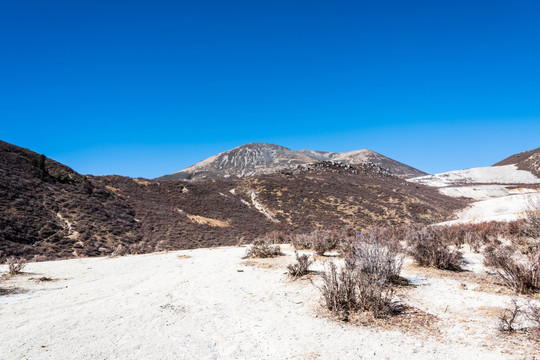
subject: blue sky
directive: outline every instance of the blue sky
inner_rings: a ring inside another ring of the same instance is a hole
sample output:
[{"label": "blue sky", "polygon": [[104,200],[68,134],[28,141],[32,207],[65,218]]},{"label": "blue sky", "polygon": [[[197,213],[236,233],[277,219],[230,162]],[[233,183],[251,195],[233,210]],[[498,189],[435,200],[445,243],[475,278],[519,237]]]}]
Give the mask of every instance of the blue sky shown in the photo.
[{"label": "blue sky", "polygon": [[250,142],[270,142],[296,149],[306,148],[338,152],[367,148],[431,173],[478,166],[487,166],[515,153],[540,146],[540,1],[281,1],[34,1],[4,0],[0,2],[0,139],[44,154],[82,173],[153,177],[177,171],[214,154]]}]

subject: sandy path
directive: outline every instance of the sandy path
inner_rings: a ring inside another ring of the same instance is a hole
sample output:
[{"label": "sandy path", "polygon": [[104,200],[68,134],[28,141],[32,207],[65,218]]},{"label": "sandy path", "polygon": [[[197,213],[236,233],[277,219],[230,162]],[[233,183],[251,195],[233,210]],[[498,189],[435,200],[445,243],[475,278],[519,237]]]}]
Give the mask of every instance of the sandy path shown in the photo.
[{"label": "sandy path", "polygon": [[[268,267],[248,265],[241,258],[246,248],[219,248],[112,258],[94,258],[29,264],[25,270],[27,274],[0,283],[3,288],[16,286],[26,292],[0,297],[0,359],[311,359],[490,359],[523,358],[513,354],[502,353],[505,348],[490,340],[490,336],[467,339],[466,334],[460,334],[462,338],[407,334],[400,331],[348,325],[318,315],[320,295],[317,289],[307,280],[291,282],[284,273],[285,265],[293,260],[292,255],[264,262]],[[445,280],[437,287],[432,284],[418,287],[411,295],[421,307],[432,308],[431,298],[441,298],[438,310],[445,306],[445,286],[455,289],[457,285]],[[59,280],[48,282],[37,282],[29,278],[46,276]],[[483,332],[495,332],[494,328],[485,328]]]}]

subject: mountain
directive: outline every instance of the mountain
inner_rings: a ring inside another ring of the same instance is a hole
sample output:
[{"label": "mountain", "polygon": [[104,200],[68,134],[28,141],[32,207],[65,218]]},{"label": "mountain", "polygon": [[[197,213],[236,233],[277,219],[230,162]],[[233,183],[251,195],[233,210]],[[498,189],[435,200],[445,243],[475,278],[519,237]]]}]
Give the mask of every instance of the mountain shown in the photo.
[{"label": "mountain", "polygon": [[540,148],[530,150],[513,155],[493,165],[493,166],[516,165],[518,169],[528,171],[534,174],[538,177],[540,177]]},{"label": "mountain", "polygon": [[80,175],[68,167],[34,152],[0,141],[0,253],[28,258],[50,259],[86,256],[104,256],[113,253],[139,253],[237,244],[240,238],[248,242],[271,231],[290,233],[310,232],[315,229],[362,229],[374,223],[389,224],[408,222],[428,223],[449,219],[453,212],[464,207],[468,201],[443,195],[434,188],[409,182],[372,163],[352,165],[328,161],[297,165],[277,173],[241,178],[217,179],[196,181],[135,179],[126,177]]},{"label": "mountain", "polygon": [[159,177],[158,180],[196,180],[226,178],[239,178],[250,177],[265,174],[278,173],[283,170],[299,166],[322,161],[332,161],[347,164],[353,164],[372,163],[388,170],[392,173],[404,177],[409,177],[426,175],[421,171],[367,149],[341,153],[337,153],[308,150],[293,150],[278,145],[262,143],[250,143],[215,155],[176,173]]}]

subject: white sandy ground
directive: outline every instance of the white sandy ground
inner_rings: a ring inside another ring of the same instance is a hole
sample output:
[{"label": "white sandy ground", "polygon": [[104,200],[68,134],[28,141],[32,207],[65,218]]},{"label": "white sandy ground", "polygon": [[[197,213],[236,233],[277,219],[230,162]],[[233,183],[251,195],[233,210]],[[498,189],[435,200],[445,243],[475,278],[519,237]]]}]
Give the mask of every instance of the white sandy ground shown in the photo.
[{"label": "white sandy ground", "polygon": [[483,167],[452,171],[443,173],[412,178],[409,181],[436,187],[445,187],[457,185],[474,184],[482,183],[485,184],[540,184],[540,179],[530,172],[523,170],[518,170],[516,165]]},{"label": "white sandy ground", "polygon": [[[405,328],[392,328],[356,326],[330,319],[321,311],[319,290],[306,278],[292,282],[285,273],[285,266],[295,260],[290,246],[283,246],[287,255],[275,259],[246,261],[241,258],[247,249],[240,247],[192,250],[113,258],[90,258],[28,264],[23,275],[0,282],[2,288],[20,288],[20,293],[0,297],[0,359],[330,359],[532,359],[536,350],[524,335],[503,337],[496,331],[498,311],[510,304],[511,294],[481,291],[481,282],[474,282],[474,272],[446,276],[446,272],[422,269],[407,263],[403,275],[418,285],[400,289],[401,297],[407,303],[438,317],[434,328],[408,333]],[[468,253],[475,271],[483,271],[478,255]],[[38,282],[31,279],[44,276],[54,278],[52,282]],[[312,278],[317,284],[321,279],[315,274]],[[313,268],[322,268],[320,259]]]}]

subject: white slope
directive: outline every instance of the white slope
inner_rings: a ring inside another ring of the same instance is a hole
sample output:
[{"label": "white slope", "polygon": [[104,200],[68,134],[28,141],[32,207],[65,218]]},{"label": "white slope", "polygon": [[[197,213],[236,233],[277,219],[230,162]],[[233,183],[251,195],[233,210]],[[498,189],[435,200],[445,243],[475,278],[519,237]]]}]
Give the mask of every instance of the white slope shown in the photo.
[{"label": "white slope", "polygon": [[[292,248],[284,246],[287,255],[273,259],[242,260],[245,248],[204,249],[112,258],[91,258],[28,264],[25,274],[0,282],[1,287],[18,287],[23,293],[0,297],[0,359],[7,359],[266,359],[498,359],[531,358],[534,351],[526,339],[517,335],[508,340],[497,333],[497,313],[511,303],[511,294],[490,293],[480,289],[481,285],[469,281],[473,276],[465,273],[462,279],[444,277],[407,264],[402,274],[418,286],[401,288],[403,301],[438,317],[438,330],[424,330],[416,334],[407,328],[355,326],[328,318],[321,309],[319,291],[309,279],[291,281],[286,274],[286,265],[295,262]],[[49,283],[32,280],[44,276],[54,278]],[[320,276],[313,275],[312,280],[320,286]],[[320,259],[312,269],[322,269]]]},{"label": "white slope", "polygon": [[438,174],[417,177],[409,179],[409,181],[436,187],[446,187],[455,185],[478,184],[540,184],[540,179],[530,172],[523,170],[519,170],[516,165],[504,165],[506,166],[483,167],[452,171]]},{"label": "white slope", "polygon": [[[439,188],[439,192],[447,196],[472,198],[475,202],[456,214],[455,220],[446,223],[467,222],[498,221],[512,221],[524,216],[526,211],[531,209],[538,202],[540,183],[540,179],[530,172],[525,170],[519,170],[516,165],[499,166],[474,168],[412,178],[409,181]],[[516,188],[517,184],[521,185],[526,184],[527,188]]]},{"label": "white slope", "polygon": [[514,194],[475,202],[457,214],[457,222],[470,222],[507,221],[511,221],[516,220],[525,216],[527,211],[535,209],[540,202],[540,192],[525,194]]}]

